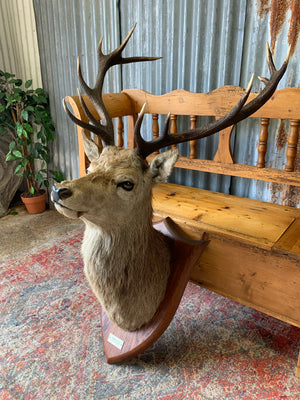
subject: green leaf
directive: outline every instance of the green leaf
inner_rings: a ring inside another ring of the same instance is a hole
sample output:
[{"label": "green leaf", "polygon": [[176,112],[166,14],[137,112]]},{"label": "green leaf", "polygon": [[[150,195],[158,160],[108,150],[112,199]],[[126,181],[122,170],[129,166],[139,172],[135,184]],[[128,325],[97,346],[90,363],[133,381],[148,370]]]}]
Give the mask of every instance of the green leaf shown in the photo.
[{"label": "green leaf", "polygon": [[29,133],[33,133],[33,129],[31,125],[27,123],[26,124],[25,122],[23,126],[25,130]]},{"label": "green leaf", "polygon": [[14,173],[17,174],[18,172],[22,167],[22,165],[18,165],[15,170]]},{"label": "green leaf", "polygon": [[65,177],[63,173],[59,171],[50,170],[49,172],[52,174],[55,180],[55,181],[59,182],[63,182],[61,181],[65,180]]},{"label": "green leaf", "polygon": [[44,95],[39,95],[36,100],[37,100],[37,103],[40,104],[47,104],[47,97],[43,96]]},{"label": "green leaf", "polygon": [[22,130],[22,134],[27,140],[28,136],[27,131],[24,129]]},{"label": "green leaf", "polygon": [[10,153],[8,153],[6,157],[6,161],[11,161],[15,160],[15,157]]},{"label": "green leaf", "polygon": [[[11,79],[9,82],[10,84],[14,84],[16,86],[21,86],[22,84],[22,80],[20,79]],[[10,75],[13,76],[15,75]]]},{"label": "green leaf", "polygon": [[35,193],[34,188],[32,185],[30,188],[30,193],[33,194]]},{"label": "green leaf", "polygon": [[15,75],[7,72],[5,72],[4,75],[4,77],[6,80],[10,78],[15,77]]},{"label": "green leaf", "polygon": [[46,153],[48,152],[43,151],[39,154],[41,154],[41,158],[48,164],[50,162],[50,158],[48,154]]},{"label": "green leaf", "polygon": [[22,151],[16,150],[15,150],[11,153],[17,158],[22,158],[23,156],[21,152]]},{"label": "green leaf", "polygon": [[48,141],[54,141],[54,136],[52,132],[48,131],[46,131],[46,137]]},{"label": "green leaf", "polygon": [[21,165],[24,167],[28,164],[28,161],[25,157],[22,161]]},{"label": "green leaf", "polygon": [[20,100],[21,98],[21,96],[23,93],[22,89],[18,88],[14,88],[13,91],[13,92],[15,95],[15,99],[16,99]]},{"label": "green leaf", "polygon": [[21,125],[18,121],[16,124],[16,132],[19,137],[22,136],[23,132],[23,128],[22,123]]},{"label": "green leaf", "polygon": [[45,187],[48,188],[49,186],[49,181],[48,180],[44,180],[44,182],[43,182]]},{"label": "green leaf", "polygon": [[28,111],[27,111],[23,109],[20,114],[21,118],[23,118],[23,120],[28,121],[28,115],[29,117]]},{"label": "green leaf", "polygon": [[16,144],[13,140],[11,143],[10,141],[9,147],[10,152],[11,151],[15,148]]},{"label": "green leaf", "polygon": [[16,139],[18,146],[25,146],[27,145],[26,140],[25,138],[24,140],[22,135],[21,137]]},{"label": "green leaf", "polygon": [[26,89],[30,87],[32,84],[32,80],[27,80],[25,83],[25,87]]},{"label": "green leaf", "polygon": [[43,181],[43,176],[40,172],[36,172],[38,173],[35,173],[35,179],[36,181],[41,182]]}]

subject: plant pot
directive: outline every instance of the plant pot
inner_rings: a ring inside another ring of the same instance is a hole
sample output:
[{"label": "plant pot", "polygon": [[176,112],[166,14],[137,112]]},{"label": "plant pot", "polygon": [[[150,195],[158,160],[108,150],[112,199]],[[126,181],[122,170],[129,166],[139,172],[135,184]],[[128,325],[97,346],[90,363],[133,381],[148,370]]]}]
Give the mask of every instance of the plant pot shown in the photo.
[{"label": "plant pot", "polygon": [[46,199],[47,195],[45,190],[42,194],[36,196],[30,197],[26,197],[23,195],[21,195],[21,199],[23,203],[24,203],[29,214],[35,214],[42,213],[46,208]]}]

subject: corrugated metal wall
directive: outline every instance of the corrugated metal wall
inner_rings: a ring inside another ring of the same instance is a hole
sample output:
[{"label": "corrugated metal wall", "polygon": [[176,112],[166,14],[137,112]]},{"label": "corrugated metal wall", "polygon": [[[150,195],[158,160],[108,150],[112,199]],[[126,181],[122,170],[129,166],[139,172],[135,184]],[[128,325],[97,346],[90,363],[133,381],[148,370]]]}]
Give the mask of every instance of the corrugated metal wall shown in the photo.
[{"label": "corrugated metal wall", "polygon": [[[76,57],[80,57],[85,77],[90,84],[95,78],[97,41],[104,34],[104,50],[110,50],[116,47],[135,22],[139,23],[125,51],[125,55],[140,55],[163,56],[163,60],[150,63],[141,63],[112,68],[106,81],[105,91],[119,91],[124,88],[138,87],[156,94],[161,94],[177,88],[201,92],[205,92],[226,84],[240,85],[245,87],[253,71],[258,75],[267,75],[265,41],[270,41],[274,48],[276,61],[280,64],[285,57],[289,41],[294,43],[292,60],[280,87],[297,86],[300,79],[300,53],[296,26],[291,34],[289,27],[295,18],[293,6],[299,6],[299,0],[281,5],[282,26],[275,25],[274,0],[267,1],[225,0],[120,0],[59,0],[45,1],[33,0],[36,18],[44,87],[50,94],[52,114],[56,125],[58,138],[54,148],[54,164],[62,169],[70,179],[78,176],[76,129],[67,119],[61,106],[61,99],[66,95],[75,93],[78,84],[76,74]],[[274,196],[274,189],[268,183],[250,184],[248,180],[176,170],[172,177],[173,181],[254,198],[268,199]],[[236,161],[255,164],[258,126],[247,121],[241,123],[233,140]],[[217,136],[199,142],[198,152],[201,157],[213,158],[217,142]],[[268,151],[268,160],[272,163],[274,151],[278,151],[274,146]],[[145,137],[150,129],[146,121],[144,128]],[[259,90],[259,82],[256,78],[253,90]],[[180,127],[184,127],[187,122],[183,120]],[[283,162],[285,149],[281,150]],[[187,146],[183,145],[183,153]]]},{"label": "corrugated metal wall", "polygon": [[[49,92],[51,112],[56,128],[56,139],[53,146],[53,166],[60,169],[64,172],[67,179],[72,179],[79,176],[79,172],[77,155],[78,149],[77,136],[74,125],[67,117],[62,106],[62,99],[67,95],[76,94],[78,85],[77,74],[77,58],[80,57],[83,73],[88,83],[91,84],[96,74],[96,54],[98,41],[101,35],[105,35],[104,50],[114,48],[119,44],[119,14],[116,2],[104,0],[100,1],[82,0],[59,0],[45,1],[33,0],[36,18],[42,69],[43,73],[43,87]],[[117,92],[121,90],[119,71],[115,69],[109,75],[105,83],[104,92]]]},{"label": "corrugated metal wall", "polygon": [[[135,21],[139,21],[133,40],[128,45],[128,53],[132,54],[136,49],[140,49],[145,54],[163,56],[162,60],[151,63],[125,66],[123,70],[123,87],[139,87],[156,94],[162,94],[175,89],[181,88],[195,92],[206,92],[228,83],[239,85],[242,57],[246,5],[246,1],[227,0],[223,1],[214,0],[166,1],[155,0],[151,1],[121,1],[122,29],[122,37],[127,32]],[[228,177],[176,169],[171,178],[173,182],[228,192],[230,181]],[[217,148],[217,135],[198,142],[198,153],[201,158],[212,158]],[[188,120],[182,120],[179,128],[188,128],[189,124]],[[187,151],[188,144],[179,145],[182,155]],[[151,128],[145,124],[144,133],[149,132],[149,140],[151,133]],[[206,118],[202,120],[203,124],[207,122]]]},{"label": "corrugated metal wall", "polygon": [[42,82],[38,47],[34,13],[33,9],[32,0],[0,0],[0,69],[13,73],[24,82],[29,79],[33,79],[33,88],[41,87]]}]

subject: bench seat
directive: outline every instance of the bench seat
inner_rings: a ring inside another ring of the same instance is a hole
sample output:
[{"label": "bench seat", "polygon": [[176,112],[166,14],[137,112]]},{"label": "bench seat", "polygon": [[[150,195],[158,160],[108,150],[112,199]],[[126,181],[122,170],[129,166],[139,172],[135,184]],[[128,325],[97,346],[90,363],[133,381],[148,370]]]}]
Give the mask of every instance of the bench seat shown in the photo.
[{"label": "bench seat", "polygon": [[292,207],[285,207],[278,205],[230,195],[168,183],[163,183],[155,186],[153,192],[153,206],[156,218],[169,216],[178,223],[184,232],[195,238],[200,238],[203,231],[209,234],[210,244],[204,251],[198,264],[192,273],[191,280],[204,287],[284,321],[300,327],[300,210]]}]

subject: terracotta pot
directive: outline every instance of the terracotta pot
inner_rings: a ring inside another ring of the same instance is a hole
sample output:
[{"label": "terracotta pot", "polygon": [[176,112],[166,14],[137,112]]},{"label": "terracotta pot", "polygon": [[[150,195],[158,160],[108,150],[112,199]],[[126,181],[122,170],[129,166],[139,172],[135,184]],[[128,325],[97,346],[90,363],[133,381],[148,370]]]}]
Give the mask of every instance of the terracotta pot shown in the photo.
[{"label": "terracotta pot", "polygon": [[29,214],[35,214],[42,213],[46,208],[46,199],[47,195],[45,190],[43,193],[37,196],[31,197],[23,197],[23,195],[21,195],[21,199],[23,203],[24,203]]}]

